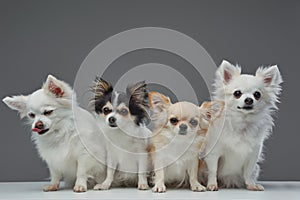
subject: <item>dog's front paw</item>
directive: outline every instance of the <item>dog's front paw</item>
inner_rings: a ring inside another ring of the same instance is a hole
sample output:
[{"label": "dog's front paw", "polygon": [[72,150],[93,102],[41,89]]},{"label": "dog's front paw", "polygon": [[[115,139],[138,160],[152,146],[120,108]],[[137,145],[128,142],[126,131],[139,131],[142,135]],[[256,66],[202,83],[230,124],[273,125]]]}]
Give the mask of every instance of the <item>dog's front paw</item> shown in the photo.
[{"label": "dog's front paw", "polygon": [[195,183],[191,185],[191,190],[195,192],[202,192],[206,191],[206,187],[202,185],[199,183]]},{"label": "dog's front paw", "polygon": [[138,189],[141,190],[148,190],[149,188],[148,184],[146,183],[140,184],[142,183],[138,184]]},{"label": "dog's front paw", "polygon": [[210,184],[207,186],[207,190],[210,191],[218,191],[218,185],[216,184]]},{"label": "dog's front paw", "polygon": [[57,191],[59,187],[59,185],[58,184],[55,184],[51,185],[47,185],[43,187],[43,191],[46,192],[53,191]]},{"label": "dog's front paw", "polygon": [[164,183],[157,183],[159,184],[155,184],[155,185],[152,189],[153,192],[156,192],[161,193],[166,192],[166,187]]},{"label": "dog's front paw", "polygon": [[110,189],[111,184],[110,186],[110,184],[102,183],[103,184],[98,184],[94,186],[94,190],[106,190]]},{"label": "dog's front paw", "polygon": [[245,187],[249,190],[254,191],[264,191],[264,187],[262,185],[258,184],[254,184],[252,185],[248,185]]},{"label": "dog's front paw", "polygon": [[73,189],[74,192],[78,192],[78,193],[82,192],[86,192],[87,191],[87,187],[85,186],[79,185],[75,185]]}]

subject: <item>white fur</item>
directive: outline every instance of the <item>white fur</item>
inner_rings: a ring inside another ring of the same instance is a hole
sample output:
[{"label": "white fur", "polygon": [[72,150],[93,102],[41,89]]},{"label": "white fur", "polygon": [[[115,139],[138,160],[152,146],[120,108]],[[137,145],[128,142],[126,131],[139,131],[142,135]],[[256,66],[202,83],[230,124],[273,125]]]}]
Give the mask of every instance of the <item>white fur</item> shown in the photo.
[{"label": "white fur", "polygon": [[[270,135],[273,124],[272,114],[275,109],[277,109],[276,104],[281,89],[280,84],[282,80],[277,66],[257,69],[256,76],[241,74],[241,68],[231,65],[228,61],[223,61],[216,74],[214,99],[221,100],[225,100],[225,108],[221,117],[217,119],[209,129],[206,147],[207,155],[204,159],[208,168],[208,179],[207,190],[218,190],[217,180],[222,187],[246,187],[250,190],[263,190],[262,186],[255,182],[259,174],[259,167],[258,163],[262,160],[262,150],[265,139]],[[252,110],[237,109],[237,107],[243,107],[245,98],[249,97],[254,100]],[[241,90],[243,94],[238,100],[233,95],[234,90]],[[261,92],[261,98],[257,100],[252,96],[255,91]]]},{"label": "white fur", "polygon": [[[50,171],[51,179],[50,184],[44,187],[44,191],[54,191],[59,188],[60,180],[63,178],[67,185],[74,185],[74,192],[83,192],[87,190],[87,182],[89,178],[93,178],[97,182],[103,181],[105,174],[105,166],[92,155],[100,157],[105,155],[105,145],[102,141],[104,136],[99,135],[99,130],[95,120],[92,115],[77,105],[73,91],[67,84],[49,75],[46,82],[42,88],[27,96],[6,97],[3,100],[10,108],[18,110],[22,118],[31,112],[35,114],[35,119],[29,119],[33,129],[36,122],[41,121],[49,131],[42,135],[32,131],[32,138],[41,157],[47,164]],[[49,89],[49,82],[51,81],[64,92],[62,96],[56,97]],[[54,110],[52,114],[48,116],[43,115],[44,110]],[[86,147],[90,147],[94,150],[89,152]],[[101,160],[105,161],[105,157]]]}]

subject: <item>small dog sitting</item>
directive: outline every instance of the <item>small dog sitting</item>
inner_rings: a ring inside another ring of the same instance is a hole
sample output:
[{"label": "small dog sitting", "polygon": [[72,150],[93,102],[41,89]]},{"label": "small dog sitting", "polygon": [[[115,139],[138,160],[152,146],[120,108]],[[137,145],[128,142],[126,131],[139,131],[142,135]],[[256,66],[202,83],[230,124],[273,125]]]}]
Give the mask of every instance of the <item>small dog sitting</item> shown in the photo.
[{"label": "small dog sitting", "polygon": [[101,129],[106,137],[107,149],[107,176],[104,182],[95,186],[94,190],[106,190],[113,186],[138,186],[138,189],[143,190],[149,189],[146,175],[149,170],[149,156],[147,151],[151,135],[151,131],[145,126],[149,121],[149,117],[147,112],[148,108],[148,94],[145,82],[139,82],[134,85],[127,87],[126,93],[114,91],[112,85],[101,78],[96,78],[95,83],[92,89],[94,93],[95,97],[93,102],[97,120]]},{"label": "small dog sitting", "polygon": [[[73,189],[76,192],[85,192],[87,189],[87,184],[88,178],[93,178],[97,182],[103,181],[105,177],[105,166],[93,158],[82,143],[81,139],[84,137],[86,144],[97,143],[97,148],[94,148],[94,154],[105,156],[105,145],[102,141],[102,138],[97,137],[99,134],[99,129],[93,116],[88,112],[79,107],[76,102],[74,93],[70,86],[64,82],[57,79],[50,74],[42,88],[25,97],[24,95],[3,98],[3,100],[10,108],[19,112],[21,118],[27,117],[29,123],[32,124],[32,138],[41,157],[47,164],[50,171],[51,179],[50,184],[44,187],[44,191],[54,191],[58,190],[61,178],[63,178],[67,186],[76,184]],[[81,118],[74,119],[74,112]]]},{"label": "small dog sitting", "polygon": [[179,187],[189,185],[192,191],[206,191],[205,187],[198,182],[198,173],[199,161],[198,156],[202,146],[209,124],[221,113],[224,103],[220,101],[210,102],[210,105],[204,108],[200,108],[192,103],[186,102],[180,102],[172,104],[169,98],[157,92],[152,92],[149,94],[150,102],[150,107],[153,114],[151,117],[155,126],[153,133],[151,153],[155,171],[155,185],[152,190],[155,192],[166,192],[166,186]]},{"label": "small dog sitting", "polygon": [[220,187],[245,187],[250,190],[260,191],[265,189],[256,182],[259,172],[259,167],[258,162],[262,160],[262,152],[263,144],[270,134],[273,124],[272,115],[277,108],[278,96],[280,94],[282,79],[277,66],[257,69],[255,77],[254,75],[241,74],[241,68],[233,65],[226,61],[223,61],[216,73],[214,99],[221,100],[225,100],[225,109],[221,116],[208,131],[208,136],[206,146],[208,155],[204,159],[208,168],[208,182],[207,189],[211,191],[218,190],[218,182]]}]

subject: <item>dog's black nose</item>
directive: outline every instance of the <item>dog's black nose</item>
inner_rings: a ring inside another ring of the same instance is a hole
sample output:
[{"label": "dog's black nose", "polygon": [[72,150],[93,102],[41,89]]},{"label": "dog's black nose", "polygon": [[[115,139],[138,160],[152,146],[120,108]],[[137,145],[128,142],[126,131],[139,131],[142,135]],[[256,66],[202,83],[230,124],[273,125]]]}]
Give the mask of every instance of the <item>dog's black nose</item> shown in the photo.
[{"label": "dog's black nose", "polygon": [[179,127],[181,131],[183,131],[187,130],[188,126],[187,128],[187,125],[183,124],[182,123]]},{"label": "dog's black nose", "polygon": [[245,101],[244,101],[246,105],[252,105],[253,103],[253,99],[251,98],[246,98]]},{"label": "dog's black nose", "polygon": [[116,122],[116,118],[114,117],[109,117],[108,121],[109,121],[110,124],[114,124]]},{"label": "dog's black nose", "polygon": [[36,121],[35,128],[42,129],[44,128],[43,122],[42,121],[38,121],[37,123]]}]

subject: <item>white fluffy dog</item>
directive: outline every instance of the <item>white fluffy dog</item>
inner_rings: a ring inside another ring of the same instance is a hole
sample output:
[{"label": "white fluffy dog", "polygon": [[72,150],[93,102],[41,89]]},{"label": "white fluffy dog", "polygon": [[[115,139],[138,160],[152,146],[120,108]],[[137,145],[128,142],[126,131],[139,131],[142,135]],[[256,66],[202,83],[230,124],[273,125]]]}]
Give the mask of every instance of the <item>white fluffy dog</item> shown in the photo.
[{"label": "white fluffy dog", "polygon": [[[105,165],[101,164],[101,160],[97,160],[91,155],[95,155],[105,161],[105,144],[103,144],[101,135],[95,120],[91,114],[78,106],[75,100],[75,94],[69,85],[62,81],[58,80],[54,77],[49,75],[46,82],[42,88],[27,96],[20,96],[6,97],[3,100],[10,108],[19,112],[21,118],[27,117],[32,127],[32,138],[41,157],[47,164],[50,170],[51,180],[50,184],[44,187],[44,191],[54,191],[58,190],[61,178],[65,180],[66,185],[75,184],[73,190],[76,192],[85,192],[87,189],[87,184],[88,178],[93,178],[97,182],[102,182],[105,177]],[[90,153],[87,149],[91,149]]]},{"label": "white fluffy dog", "polygon": [[262,159],[262,150],[264,141],[270,135],[273,124],[272,114],[277,109],[278,95],[280,95],[282,79],[277,66],[257,69],[255,77],[254,75],[241,74],[241,68],[233,65],[226,61],[223,61],[216,73],[214,99],[221,100],[225,100],[225,108],[221,118],[217,119],[209,129],[206,147],[208,155],[204,158],[208,168],[208,180],[207,189],[213,191],[218,190],[218,184],[223,187],[245,187],[250,190],[260,191],[265,189],[256,182],[259,172],[258,162]]}]

